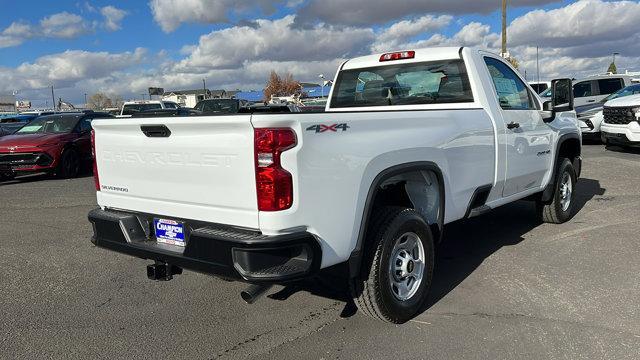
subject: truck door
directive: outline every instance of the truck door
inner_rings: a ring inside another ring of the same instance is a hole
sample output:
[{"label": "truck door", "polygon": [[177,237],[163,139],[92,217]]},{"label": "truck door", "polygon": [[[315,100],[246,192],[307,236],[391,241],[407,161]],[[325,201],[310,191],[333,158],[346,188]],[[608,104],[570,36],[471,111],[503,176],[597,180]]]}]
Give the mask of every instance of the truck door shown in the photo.
[{"label": "truck door", "polygon": [[[499,109],[503,122],[497,124],[499,133],[504,131],[505,137],[505,143],[501,145],[506,153],[505,185],[503,191],[505,197],[531,189],[541,187],[544,176],[549,168],[552,157],[551,144],[552,131],[542,119],[538,103],[521,78],[507,65],[502,60],[492,57],[485,57],[485,61],[492,79],[499,104]],[[501,124],[504,128],[500,129]]]}]

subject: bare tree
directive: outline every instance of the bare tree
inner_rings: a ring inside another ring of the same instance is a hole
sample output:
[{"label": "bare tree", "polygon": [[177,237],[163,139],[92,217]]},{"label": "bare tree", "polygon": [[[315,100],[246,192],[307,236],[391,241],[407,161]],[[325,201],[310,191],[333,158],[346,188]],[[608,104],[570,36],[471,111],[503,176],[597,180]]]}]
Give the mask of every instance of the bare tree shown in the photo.
[{"label": "bare tree", "polygon": [[264,91],[265,101],[270,100],[272,96],[289,96],[297,94],[300,94],[302,90],[300,82],[296,81],[290,73],[285,74],[284,77],[282,77],[274,71],[272,71]]},{"label": "bare tree", "polygon": [[115,107],[121,107],[123,103],[122,97],[118,95],[110,95],[98,92],[89,97],[87,107],[93,110],[102,110],[106,108]]}]

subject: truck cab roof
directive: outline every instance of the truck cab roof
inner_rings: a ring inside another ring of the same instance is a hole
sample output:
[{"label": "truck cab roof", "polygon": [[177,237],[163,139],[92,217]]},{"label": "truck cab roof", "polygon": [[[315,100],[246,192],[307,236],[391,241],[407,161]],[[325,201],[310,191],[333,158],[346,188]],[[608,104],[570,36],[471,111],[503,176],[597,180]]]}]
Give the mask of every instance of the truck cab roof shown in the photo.
[{"label": "truck cab roof", "polygon": [[385,53],[381,53],[359,57],[347,61],[343,64],[342,69],[345,70],[369,67],[389,65],[394,64],[394,61],[381,61],[381,57],[386,54],[409,52],[413,52],[414,54],[413,58],[402,59],[403,63],[409,63],[430,61],[452,59],[459,59],[462,47],[442,47],[440,48],[419,49],[411,50],[404,50]]}]

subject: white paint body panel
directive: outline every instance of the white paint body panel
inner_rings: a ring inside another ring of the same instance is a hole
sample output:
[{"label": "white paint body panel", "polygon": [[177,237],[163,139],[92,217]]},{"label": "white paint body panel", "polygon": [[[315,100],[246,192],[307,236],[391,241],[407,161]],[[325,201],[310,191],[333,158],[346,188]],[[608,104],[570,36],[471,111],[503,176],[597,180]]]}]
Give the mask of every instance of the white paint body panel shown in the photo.
[{"label": "white paint body panel", "polygon": [[[513,154],[515,136],[506,130],[506,124],[514,119],[501,113],[490,76],[482,58],[488,54],[470,49],[442,48],[416,51],[416,58],[408,62],[464,58],[474,99],[473,103],[392,106],[333,110],[328,103],[325,113],[262,114],[207,117],[105,120],[95,120],[98,167],[102,186],[127,187],[128,193],[106,190],[97,193],[100,206],[259,229],[264,234],[271,235],[305,230],[315,235],[322,247],[322,268],[346,261],[355,247],[363,217],[367,195],[375,177],[383,171],[394,166],[415,162],[432,162],[442,171],[445,191],[445,224],[463,218],[476,189],[488,185],[493,186],[487,204],[493,207],[519,199],[545,188],[551,177],[553,161]],[[282,166],[293,175],[294,199],[291,209],[277,212],[257,212],[253,149],[253,128],[289,127],[297,133],[298,145],[282,154]],[[552,124],[544,124],[538,111],[529,111],[519,115],[527,131],[523,136],[528,146],[550,151],[549,160],[555,156],[558,137],[565,133],[579,133],[574,113],[561,114]],[[191,158],[202,159],[204,153],[221,162],[215,166],[195,166],[177,162],[162,166],[139,161],[136,154],[152,154],[157,152],[185,154]],[[164,124],[173,132],[169,138],[147,138],[140,130],[140,124]],[[348,61],[343,68],[380,66],[378,54]],[[348,131],[318,133],[305,130],[313,125],[348,123]],[[119,151],[123,160],[113,159]],[[505,185],[513,190],[504,195]]]}]

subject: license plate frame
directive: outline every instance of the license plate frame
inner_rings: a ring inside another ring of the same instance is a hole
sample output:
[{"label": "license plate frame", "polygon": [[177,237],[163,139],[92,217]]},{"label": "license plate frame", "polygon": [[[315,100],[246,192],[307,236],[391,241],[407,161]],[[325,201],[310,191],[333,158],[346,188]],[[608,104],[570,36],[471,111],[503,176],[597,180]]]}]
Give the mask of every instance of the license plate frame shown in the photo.
[{"label": "license plate frame", "polygon": [[186,227],[184,222],[169,219],[159,218],[153,218],[154,234],[157,242],[160,243],[182,247],[186,247],[187,238],[186,233]]}]

